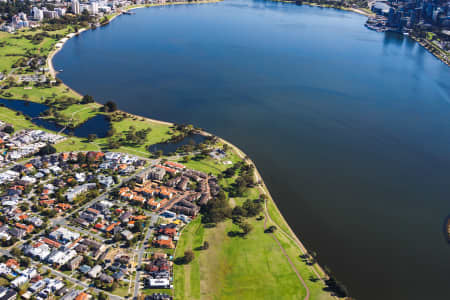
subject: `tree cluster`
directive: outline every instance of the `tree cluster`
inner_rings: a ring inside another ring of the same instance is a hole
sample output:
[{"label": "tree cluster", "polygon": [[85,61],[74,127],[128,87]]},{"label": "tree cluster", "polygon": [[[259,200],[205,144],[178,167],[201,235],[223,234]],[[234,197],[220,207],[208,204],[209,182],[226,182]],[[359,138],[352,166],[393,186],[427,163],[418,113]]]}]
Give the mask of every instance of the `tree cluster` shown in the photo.
[{"label": "tree cluster", "polygon": [[224,221],[226,219],[231,217],[232,210],[229,205],[228,200],[225,193],[222,190],[217,197],[211,200],[205,205],[201,209],[202,215],[203,213],[202,219],[202,223],[216,223]]},{"label": "tree cluster", "polygon": [[107,101],[104,105],[102,109],[103,109],[104,112],[113,112],[117,110],[117,104],[115,102],[111,101]]},{"label": "tree cluster", "polygon": [[263,209],[263,208],[262,204],[260,200],[252,200],[248,199],[241,205],[243,206],[235,206],[232,211],[232,216],[253,217],[261,213]]}]

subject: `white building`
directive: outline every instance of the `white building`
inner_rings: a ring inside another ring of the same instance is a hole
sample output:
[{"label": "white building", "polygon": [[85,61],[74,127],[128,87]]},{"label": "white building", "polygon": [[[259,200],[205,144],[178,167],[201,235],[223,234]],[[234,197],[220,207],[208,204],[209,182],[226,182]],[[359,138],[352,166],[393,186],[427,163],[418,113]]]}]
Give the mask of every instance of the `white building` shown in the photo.
[{"label": "white building", "polygon": [[49,236],[52,239],[56,241],[61,241],[66,243],[67,242],[71,242],[78,239],[80,236],[80,234],[76,232],[71,231],[63,227],[61,227],[56,230],[50,233]]},{"label": "white building", "polygon": [[37,21],[42,21],[44,16],[43,15],[43,11],[36,7],[33,7],[32,10],[33,19]]},{"label": "white building", "polygon": [[16,278],[12,281],[11,282],[11,286],[15,288],[18,288],[27,283],[30,280],[27,277],[22,275]]},{"label": "white building", "polygon": [[94,2],[96,1],[90,3],[90,12],[93,14],[98,14],[99,8],[99,6],[98,2]]},{"label": "white building", "polygon": [[54,10],[57,14],[60,18],[61,17],[65,15],[66,11],[66,9],[64,8],[55,8]]},{"label": "white building", "polygon": [[77,255],[77,252],[74,250],[70,250],[68,251],[63,252],[61,251],[57,251],[53,253],[49,256],[48,261],[51,264],[55,264],[60,265],[60,266],[65,264]]},{"label": "white building", "polygon": [[72,0],[72,11],[73,13],[78,15],[81,14],[80,5],[79,1],[77,0]]},{"label": "white building", "polygon": [[170,282],[169,280],[165,278],[159,279],[148,278],[148,280],[147,282],[149,287],[152,288],[169,288],[170,286]]},{"label": "white building", "polygon": [[35,247],[31,246],[31,247],[27,249],[26,254],[29,255],[34,258],[37,258],[42,261],[46,259],[50,254],[51,252],[49,247],[45,244],[42,244],[37,247]]},{"label": "white building", "polygon": [[99,265],[94,266],[88,273],[88,276],[92,278],[97,278],[99,275],[102,269],[103,268]]}]

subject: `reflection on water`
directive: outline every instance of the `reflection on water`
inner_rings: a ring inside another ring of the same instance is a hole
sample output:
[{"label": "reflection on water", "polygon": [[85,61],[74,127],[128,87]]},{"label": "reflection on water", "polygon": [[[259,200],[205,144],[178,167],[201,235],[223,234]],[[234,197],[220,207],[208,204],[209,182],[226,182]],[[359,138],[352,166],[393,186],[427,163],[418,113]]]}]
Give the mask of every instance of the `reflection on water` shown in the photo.
[{"label": "reflection on water", "polygon": [[149,147],[149,151],[153,153],[157,152],[158,151],[163,151],[164,156],[165,155],[176,152],[176,150],[183,146],[188,145],[197,145],[203,142],[207,138],[203,135],[197,134],[193,134],[191,135],[186,137],[182,140],[178,142],[174,143],[169,142],[167,143],[160,143],[152,145]]}]

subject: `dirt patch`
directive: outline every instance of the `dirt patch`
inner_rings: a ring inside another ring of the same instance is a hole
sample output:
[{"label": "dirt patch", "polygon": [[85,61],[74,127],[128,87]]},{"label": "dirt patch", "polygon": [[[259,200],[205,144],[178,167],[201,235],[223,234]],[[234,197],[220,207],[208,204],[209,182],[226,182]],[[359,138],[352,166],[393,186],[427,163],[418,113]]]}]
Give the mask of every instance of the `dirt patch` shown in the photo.
[{"label": "dirt patch", "polygon": [[234,198],[229,198],[229,203],[232,209],[233,208],[236,206],[236,202]]}]

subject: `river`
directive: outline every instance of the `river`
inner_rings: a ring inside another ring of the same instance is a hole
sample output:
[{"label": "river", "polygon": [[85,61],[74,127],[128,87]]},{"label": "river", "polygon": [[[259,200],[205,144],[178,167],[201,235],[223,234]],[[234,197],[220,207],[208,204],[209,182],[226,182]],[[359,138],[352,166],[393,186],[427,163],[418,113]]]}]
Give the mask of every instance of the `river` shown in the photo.
[{"label": "river", "polygon": [[228,0],[215,4],[165,6],[134,10],[136,15],[119,17],[110,24],[71,39],[54,58],[55,69],[65,69],[58,77],[78,92],[92,94],[99,102],[116,101],[120,109],[143,116],[180,123],[191,123],[228,140],[240,147],[254,160],[284,216],[302,241],[319,254],[319,262],[329,267],[356,299],[448,299],[450,292],[449,276],[450,248],[443,234],[443,223],[450,210],[450,69],[413,41],[400,35],[373,32],[363,27],[366,17],[351,12],[281,3],[244,0]]}]

